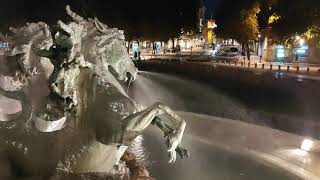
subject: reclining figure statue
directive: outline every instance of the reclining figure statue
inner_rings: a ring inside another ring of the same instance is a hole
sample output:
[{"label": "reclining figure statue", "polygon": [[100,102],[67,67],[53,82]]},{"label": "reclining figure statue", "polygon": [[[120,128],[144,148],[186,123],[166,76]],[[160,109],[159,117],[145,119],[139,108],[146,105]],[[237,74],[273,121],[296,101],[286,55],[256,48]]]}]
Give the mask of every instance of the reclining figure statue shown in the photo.
[{"label": "reclining figure statue", "polygon": [[14,34],[7,38],[13,47],[2,64],[5,70],[1,72],[0,92],[2,96],[21,101],[21,111],[15,116],[1,116],[0,123],[0,150],[4,149],[14,160],[14,166],[23,167],[22,173],[27,176],[49,174],[54,170],[69,173],[115,173],[121,165],[120,160],[132,141],[143,132],[151,124],[156,125],[164,132],[170,158],[169,163],[175,162],[177,153],[183,158],[188,156],[188,152],[179,146],[185,129],[186,123],[168,107],[160,103],[156,103],[149,107],[144,109],[128,97],[122,82],[135,80],[137,71],[128,54],[125,45],[124,32],[114,28],[109,28],[96,18],[87,20],[74,13],[68,5],[65,9],[73,21],[67,24],[59,20],[56,26],[50,27],[43,22],[35,23],[29,23],[23,28],[9,28]]}]

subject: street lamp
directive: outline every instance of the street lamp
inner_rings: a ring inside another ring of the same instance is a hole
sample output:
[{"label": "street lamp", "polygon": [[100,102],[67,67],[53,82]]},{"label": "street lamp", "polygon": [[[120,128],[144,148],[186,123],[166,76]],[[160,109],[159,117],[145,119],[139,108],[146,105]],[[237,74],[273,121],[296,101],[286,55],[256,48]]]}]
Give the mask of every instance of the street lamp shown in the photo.
[{"label": "street lamp", "polygon": [[260,33],[258,35],[258,44],[260,52],[260,54],[259,59],[260,57],[260,63],[262,63],[262,53],[263,55],[262,42],[261,37],[262,37]]},{"label": "street lamp", "polygon": [[312,140],[308,139],[304,139],[304,141],[303,141],[301,146],[300,149],[305,150],[303,151],[309,152],[312,148],[314,144],[314,142]]},{"label": "street lamp", "polygon": [[305,41],[304,39],[299,39],[299,45],[302,46],[304,45]]}]

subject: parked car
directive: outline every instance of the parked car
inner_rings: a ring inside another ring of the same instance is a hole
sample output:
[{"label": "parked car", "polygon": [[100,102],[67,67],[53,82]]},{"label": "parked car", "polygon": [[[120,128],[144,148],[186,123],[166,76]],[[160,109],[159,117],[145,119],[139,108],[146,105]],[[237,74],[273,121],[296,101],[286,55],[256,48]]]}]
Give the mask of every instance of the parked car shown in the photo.
[{"label": "parked car", "polygon": [[218,61],[228,61],[226,62],[233,61],[231,62],[237,61],[241,59],[240,51],[238,47],[234,46],[225,46],[227,47],[222,47],[217,50],[214,54],[213,56],[213,60]]}]

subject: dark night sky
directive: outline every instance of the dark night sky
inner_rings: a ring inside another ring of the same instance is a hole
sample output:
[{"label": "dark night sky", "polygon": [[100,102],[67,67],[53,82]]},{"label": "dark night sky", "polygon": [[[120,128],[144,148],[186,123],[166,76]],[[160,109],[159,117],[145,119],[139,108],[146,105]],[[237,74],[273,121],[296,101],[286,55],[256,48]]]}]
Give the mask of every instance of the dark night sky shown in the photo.
[{"label": "dark night sky", "polygon": [[[184,9],[182,21],[186,21],[185,23],[189,23],[188,21],[197,21],[191,16],[197,17],[196,12],[190,6],[194,7],[191,2],[191,0],[160,0],[156,1],[152,0],[0,0],[1,4],[0,19],[0,31],[5,31],[10,25],[15,26],[20,26],[28,22],[33,22],[44,21],[50,24],[54,23],[59,19],[66,20],[67,17],[64,9],[67,4],[70,4],[72,9],[81,15],[87,17],[91,17],[95,16],[104,22],[111,26],[118,26],[121,28],[126,26],[126,21],[134,22],[143,21],[167,21],[173,18],[172,12],[179,16],[178,10],[171,7],[175,7],[180,6],[179,9]],[[215,0],[209,0],[213,2]]]},{"label": "dark night sky", "polygon": [[216,9],[219,4],[219,2],[222,0],[205,0],[206,12],[206,17],[209,18],[211,17],[212,14],[214,16]]}]

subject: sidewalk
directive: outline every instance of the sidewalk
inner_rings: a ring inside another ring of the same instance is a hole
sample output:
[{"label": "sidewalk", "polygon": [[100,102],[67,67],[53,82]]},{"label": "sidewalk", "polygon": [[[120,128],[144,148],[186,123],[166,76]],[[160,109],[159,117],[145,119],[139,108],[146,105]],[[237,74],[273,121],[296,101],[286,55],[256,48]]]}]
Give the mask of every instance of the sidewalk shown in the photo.
[{"label": "sidewalk", "polygon": [[[257,64],[262,63],[266,64],[271,63],[274,65],[293,65],[293,62],[284,62],[286,63],[278,62],[272,62],[263,60],[262,59],[260,63],[260,58],[259,56],[255,56],[251,55],[250,58],[250,62],[249,60],[245,60],[246,63],[251,62],[252,64],[259,63]],[[305,66],[313,67],[314,66],[320,67],[320,64],[311,63],[303,62],[299,62],[299,65],[300,67]],[[241,61],[243,62],[242,58],[239,62]]]},{"label": "sidewalk", "polygon": [[[228,66],[242,68],[250,69],[263,70],[275,71],[286,72],[302,73],[313,74],[319,74],[320,76],[320,65],[318,64],[298,63],[289,63],[269,62],[261,61],[261,64],[259,57],[253,57],[250,61],[246,60],[241,60],[237,62],[225,62],[227,61],[221,62],[213,62],[214,64]],[[206,63],[207,65],[211,64],[212,66],[212,62],[210,63]]]}]

